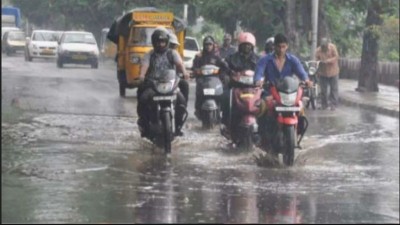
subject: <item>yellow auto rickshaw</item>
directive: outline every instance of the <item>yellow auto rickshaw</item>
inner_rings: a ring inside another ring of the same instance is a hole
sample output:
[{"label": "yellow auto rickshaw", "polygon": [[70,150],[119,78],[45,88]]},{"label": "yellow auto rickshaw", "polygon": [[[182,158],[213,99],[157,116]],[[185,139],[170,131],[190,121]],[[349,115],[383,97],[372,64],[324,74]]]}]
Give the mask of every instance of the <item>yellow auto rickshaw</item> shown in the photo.
[{"label": "yellow auto rickshaw", "polygon": [[107,37],[109,30],[109,28],[103,28],[101,32],[100,47],[101,58],[104,60],[107,59],[113,59],[113,61],[115,57],[117,52],[117,48],[116,44],[110,41]]},{"label": "yellow auto rickshaw", "polygon": [[184,42],[186,25],[184,21],[176,17],[170,12],[164,12],[152,7],[147,7],[145,8],[136,8],[127,13],[115,20],[111,26],[107,36],[108,39],[117,44],[117,75],[119,83],[119,88],[120,96],[124,97],[125,95],[126,88],[135,88],[139,86],[140,82],[139,77],[141,61],[145,53],[152,49],[151,36],[154,30],[158,27],[162,26],[175,33],[180,44],[179,48],[177,50],[183,59]]}]

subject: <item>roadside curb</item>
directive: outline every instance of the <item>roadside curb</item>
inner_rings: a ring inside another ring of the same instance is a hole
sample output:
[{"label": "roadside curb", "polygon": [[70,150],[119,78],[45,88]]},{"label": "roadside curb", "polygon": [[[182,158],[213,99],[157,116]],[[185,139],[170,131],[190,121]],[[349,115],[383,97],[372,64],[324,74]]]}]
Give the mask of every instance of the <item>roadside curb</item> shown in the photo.
[{"label": "roadside curb", "polygon": [[399,118],[399,110],[385,108],[374,105],[367,104],[348,98],[341,96],[339,98],[340,103],[341,103],[344,105],[355,107],[357,107],[373,111],[379,113],[394,117]]}]

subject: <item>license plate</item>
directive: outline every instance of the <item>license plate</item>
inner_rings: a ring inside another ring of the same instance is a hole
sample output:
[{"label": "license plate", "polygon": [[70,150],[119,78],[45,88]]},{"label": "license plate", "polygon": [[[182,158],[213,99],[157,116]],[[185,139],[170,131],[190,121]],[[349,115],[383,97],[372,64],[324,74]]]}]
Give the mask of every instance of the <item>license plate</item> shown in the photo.
[{"label": "license plate", "polygon": [[84,55],[74,55],[73,54],[72,59],[79,60],[85,60],[88,58]]},{"label": "license plate", "polygon": [[176,98],[176,96],[174,95],[170,96],[154,96],[153,99],[155,101],[160,101],[171,100],[175,100]]},{"label": "license plate", "polygon": [[300,111],[300,107],[277,107],[274,109],[278,112],[298,112]]},{"label": "license plate", "polygon": [[205,95],[215,95],[215,89],[203,89],[204,96]]},{"label": "license plate", "polygon": [[245,84],[249,84],[249,85],[253,84],[253,77],[247,76],[241,76],[239,79],[240,82]]},{"label": "license plate", "polygon": [[48,55],[53,55],[54,54],[52,50],[43,50],[41,54]]}]

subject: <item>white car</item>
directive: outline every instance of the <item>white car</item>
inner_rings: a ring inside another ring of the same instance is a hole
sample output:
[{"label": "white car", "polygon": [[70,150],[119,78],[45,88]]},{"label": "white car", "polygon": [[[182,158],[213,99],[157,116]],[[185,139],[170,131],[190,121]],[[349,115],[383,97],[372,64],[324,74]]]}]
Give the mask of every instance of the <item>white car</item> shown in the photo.
[{"label": "white car", "polygon": [[190,69],[192,68],[193,62],[194,57],[195,59],[196,54],[200,52],[200,48],[196,38],[187,36],[186,38],[185,36],[184,51],[184,62],[185,68]]},{"label": "white car", "polygon": [[26,42],[25,53],[25,60],[28,61],[32,61],[33,58],[56,58],[57,56],[57,34],[55,31],[47,30],[34,30],[32,33],[31,38],[27,38]]},{"label": "white car", "polygon": [[62,68],[64,64],[70,63],[73,64],[89,64],[93,68],[98,68],[99,50],[97,43],[93,34],[89,32],[79,31],[65,31],[61,36],[59,40],[58,51],[57,63],[57,67]]},{"label": "white car", "polygon": [[16,27],[1,27],[2,34],[1,39],[2,40],[3,40],[4,34],[8,31],[12,30],[17,31],[21,30],[20,29]]}]

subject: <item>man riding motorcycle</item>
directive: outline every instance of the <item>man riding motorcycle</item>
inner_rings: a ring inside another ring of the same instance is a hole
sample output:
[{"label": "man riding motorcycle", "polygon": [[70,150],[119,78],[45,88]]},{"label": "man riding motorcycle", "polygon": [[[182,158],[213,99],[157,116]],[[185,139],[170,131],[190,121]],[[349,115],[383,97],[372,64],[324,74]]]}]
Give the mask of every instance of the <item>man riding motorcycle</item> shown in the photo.
[{"label": "man riding motorcycle", "polygon": [[[248,32],[244,32],[239,35],[238,40],[238,44],[239,44],[237,52],[227,57],[226,60],[232,76],[232,73],[247,70],[255,70],[258,59],[259,61],[259,56],[254,52],[254,48],[256,44],[256,40],[253,34]],[[229,127],[229,90],[232,86],[232,82],[229,83],[229,89],[225,90],[223,95],[222,106],[222,122],[225,126]]]},{"label": "man riding motorcycle", "polygon": [[[186,79],[189,76],[185,69],[183,62],[178,52],[169,48],[169,34],[163,29],[156,29],[153,33],[151,37],[153,48],[154,49],[145,54],[142,62],[140,74],[140,79],[142,82],[138,88],[137,95],[138,100],[137,111],[139,117],[138,124],[140,128],[142,137],[146,136],[149,129],[148,125],[149,121],[148,115],[150,114],[146,105],[151,101],[155,93],[150,87],[147,79],[153,79],[158,71],[169,69],[177,70],[183,74]],[[175,123],[176,131],[175,135],[183,135],[181,130],[183,125],[183,117],[185,112],[181,109],[182,107],[177,107],[175,115]],[[186,109],[187,104],[182,93],[177,93],[177,104],[185,107]]]},{"label": "man riding motorcycle", "polygon": [[274,48],[274,37],[271,37],[267,39],[264,46],[264,50],[261,54],[261,58],[262,57],[273,52]]},{"label": "man riding motorcycle", "polygon": [[[223,71],[226,71],[228,68],[227,64],[224,62],[220,56],[216,54],[215,49],[215,42],[213,36],[206,36],[203,40],[203,50],[194,57],[193,63],[192,70],[195,77],[201,75],[201,67],[205,65],[209,65],[209,64],[218,66],[220,68],[220,78],[223,84],[226,84],[226,81],[224,80]],[[195,112],[196,117],[200,117],[200,113],[201,104],[203,101],[201,92],[203,91],[198,84],[196,86]]]},{"label": "man riding motorcycle", "polygon": [[[288,45],[288,39],[282,34],[277,34],[274,38],[274,51],[272,54],[268,54],[263,57],[258,61],[255,73],[255,81],[257,86],[263,87],[265,76],[270,83],[274,83],[282,78],[286,76],[290,76],[294,74],[302,81],[304,81],[308,87],[312,87],[312,83],[309,79],[308,75],[305,71],[299,59],[295,56],[293,54],[287,53]],[[259,120],[266,120],[260,123],[260,131],[267,131],[268,127],[270,127],[270,123],[272,120],[272,115],[274,106],[273,99],[268,89],[264,90],[266,96],[267,112],[266,116],[259,118]],[[298,126],[304,126],[300,121]]]}]

